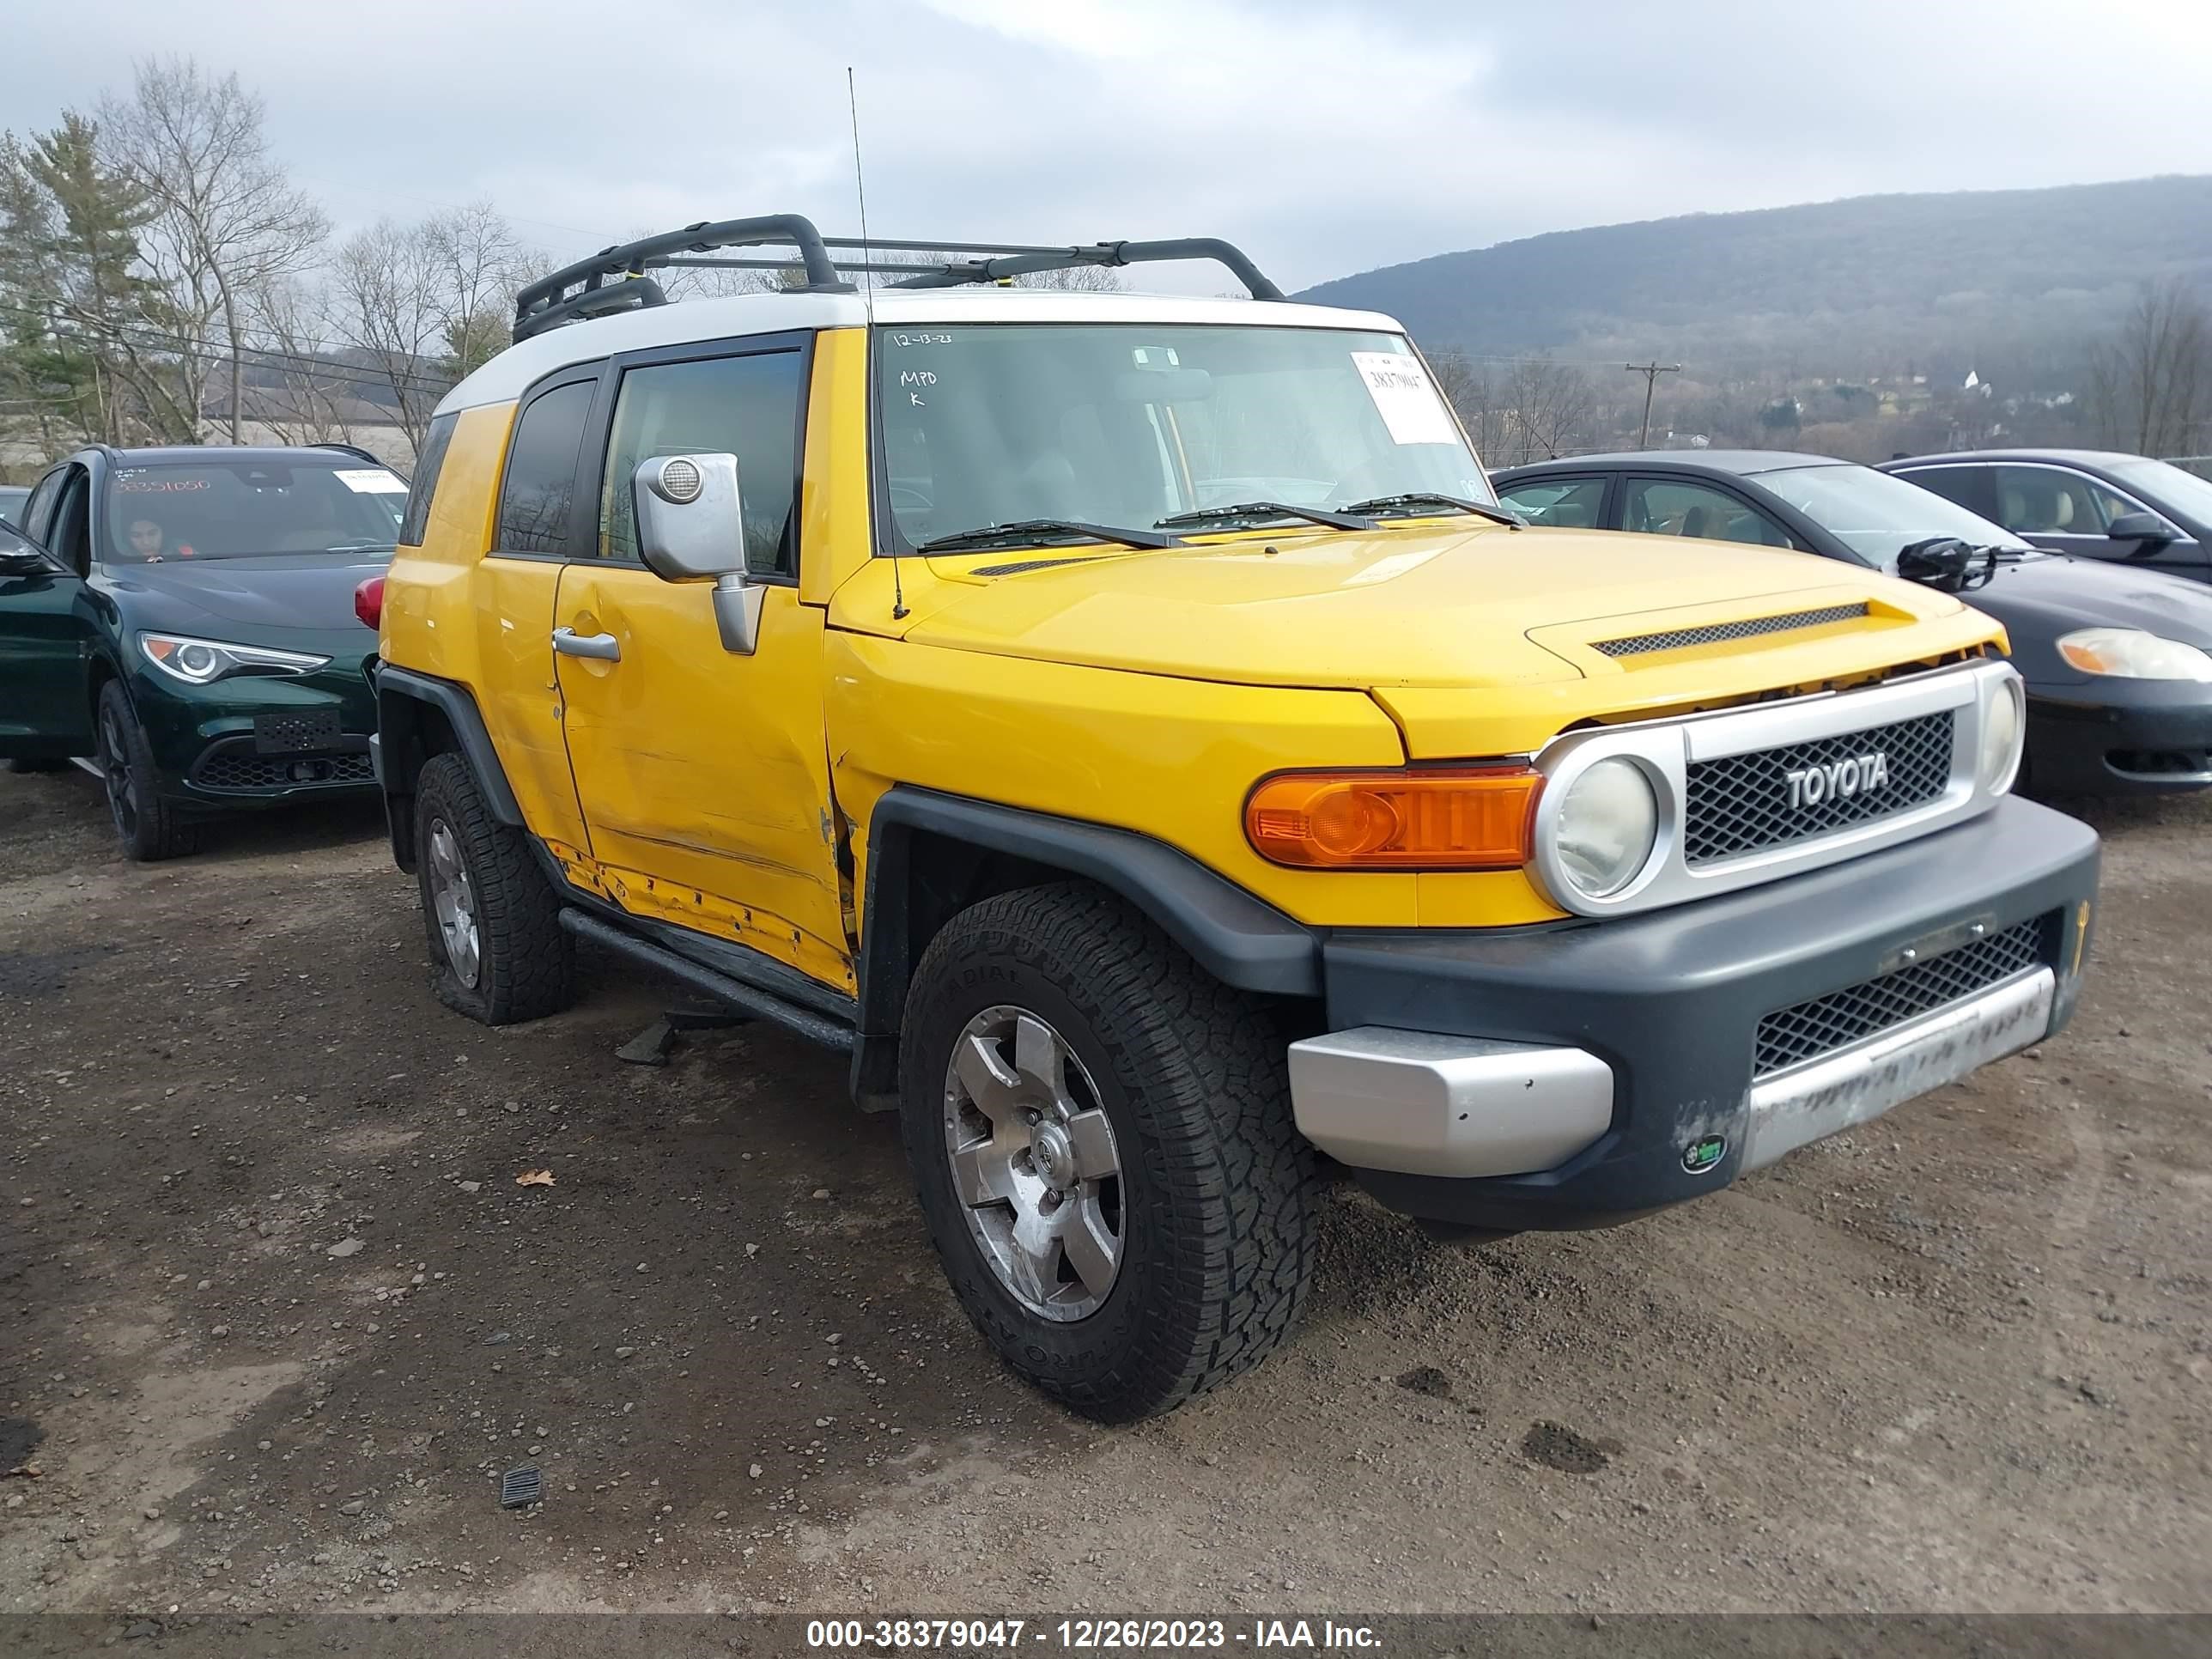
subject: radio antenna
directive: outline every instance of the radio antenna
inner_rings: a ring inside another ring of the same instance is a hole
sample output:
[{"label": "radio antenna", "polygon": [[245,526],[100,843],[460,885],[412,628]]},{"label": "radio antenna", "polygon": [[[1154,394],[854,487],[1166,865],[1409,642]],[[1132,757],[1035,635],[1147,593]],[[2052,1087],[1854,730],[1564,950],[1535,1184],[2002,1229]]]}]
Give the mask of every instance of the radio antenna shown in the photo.
[{"label": "radio antenna", "polygon": [[[871,356],[878,347],[873,330],[872,295],[875,274],[868,234],[864,178],[857,113],[857,96],[854,69],[847,66],[848,99],[862,256],[862,290]],[[897,544],[898,530],[894,524],[891,532],[891,559],[894,578],[894,600],[892,620],[902,620],[910,613],[903,603],[902,574]]]}]

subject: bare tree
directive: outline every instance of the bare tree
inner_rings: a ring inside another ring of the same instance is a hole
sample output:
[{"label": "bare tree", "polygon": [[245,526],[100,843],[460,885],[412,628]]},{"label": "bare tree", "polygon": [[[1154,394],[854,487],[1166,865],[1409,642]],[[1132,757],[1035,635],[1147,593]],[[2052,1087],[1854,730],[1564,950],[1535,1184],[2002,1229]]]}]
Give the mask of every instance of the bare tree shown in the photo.
[{"label": "bare tree", "polygon": [[1512,359],[1498,373],[1480,368],[1456,349],[1448,349],[1431,357],[1431,368],[1439,389],[1457,411],[1478,453],[1488,466],[1501,468],[1551,458],[1585,447],[1595,434],[1600,412],[1597,397],[1584,371],[1541,356]]},{"label": "bare tree", "polygon": [[544,262],[542,256],[521,244],[507,222],[487,200],[433,215],[422,226],[443,287],[443,349],[438,368],[454,380],[472,372],[509,343],[515,295]]},{"label": "bare tree", "polygon": [[2112,337],[2096,349],[2091,359],[2088,388],[2092,410],[2106,441],[2120,448],[2151,455],[2185,453],[2196,446],[2199,434],[2212,423],[2212,318],[2197,288],[2178,276],[2160,284],[2147,285]]},{"label": "bare tree", "polygon": [[538,259],[521,248],[504,219],[487,204],[478,203],[404,225],[386,218],[352,235],[338,247],[331,274],[331,326],[337,339],[388,392],[398,423],[411,450],[418,453],[433,410],[446,389],[507,343],[514,295]]},{"label": "bare tree", "polygon": [[1126,287],[1119,268],[1085,264],[1024,274],[1014,278],[1014,286],[1065,291],[1099,293],[1121,291]]},{"label": "bare tree", "polygon": [[214,79],[187,58],[139,62],[131,97],[103,99],[99,125],[112,167],[143,192],[154,212],[140,234],[140,254],[169,295],[186,337],[182,349],[205,358],[208,341],[219,338],[228,359],[230,437],[237,442],[241,431],[246,333],[258,295],[311,265],[328,233],[327,221],[313,201],[290,185],[285,169],[270,154],[263,130],[264,106],[231,75]]},{"label": "bare tree", "polygon": [[253,321],[267,345],[258,362],[262,395],[261,420],[281,442],[307,444],[353,439],[350,412],[359,404],[359,374],[329,358],[317,331],[324,321],[326,295],[296,278],[264,289],[256,298]]},{"label": "bare tree", "polygon": [[1581,369],[1541,357],[1516,359],[1509,375],[1509,402],[1512,424],[1523,447],[1522,461],[1555,458],[1586,443],[1594,429],[1598,404],[1587,374]]}]

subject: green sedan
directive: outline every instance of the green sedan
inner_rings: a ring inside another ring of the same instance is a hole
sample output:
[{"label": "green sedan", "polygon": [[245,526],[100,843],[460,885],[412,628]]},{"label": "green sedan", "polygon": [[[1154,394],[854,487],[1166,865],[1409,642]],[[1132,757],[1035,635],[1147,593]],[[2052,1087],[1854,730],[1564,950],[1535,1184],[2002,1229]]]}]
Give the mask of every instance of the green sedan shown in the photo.
[{"label": "green sedan", "polygon": [[79,763],[101,776],[121,846],[136,860],[171,857],[192,849],[199,824],[217,813],[376,788],[368,744],[375,713],[365,672],[377,635],[356,617],[356,591],[380,577],[400,531],[408,485],[367,453],[336,446],[292,448],[84,449],[49,469],[21,510],[19,535],[0,532],[0,757],[21,770]]}]

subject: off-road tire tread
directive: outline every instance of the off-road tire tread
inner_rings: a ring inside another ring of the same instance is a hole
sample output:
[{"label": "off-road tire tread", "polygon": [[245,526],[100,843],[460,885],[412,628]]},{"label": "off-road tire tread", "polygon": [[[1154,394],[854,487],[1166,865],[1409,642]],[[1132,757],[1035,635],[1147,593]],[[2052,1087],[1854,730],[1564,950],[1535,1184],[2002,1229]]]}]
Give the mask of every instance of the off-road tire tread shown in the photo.
[{"label": "off-road tire tread", "polygon": [[[435,993],[446,1006],[491,1026],[514,1024],[550,1016],[572,1006],[574,996],[574,940],[558,922],[561,904],[520,829],[500,823],[491,813],[462,756],[448,753],[430,758],[416,781],[416,840],[420,890]],[[464,986],[447,965],[429,891],[428,825],[433,817],[443,817],[454,829],[475,893],[481,963],[477,987]]]},{"label": "off-road tire tread", "polygon": [[[96,720],[112,698],[119,708],[127,752],[125,758],[132,775],[137,810],[137,828],[132,836],[117,835],[128,859],[138,862],[155,862],[186,855],[198,848],[200,825],[160,795],[159,775],[146,735],[119,681],[109,680],[100,689]],[[101,746],[96,725],[95,753]]]},{"label": "off-road tire tread", "polygon": [[1006,1298],[968,1238],[948,1183],[919,1183],[942,1256],[963,1306],[1007,1363],[1037,1388],[1098,1421],[1128,1421],[1170,1409],[1248,1370],[1273,1351],[1295,1326],[1316,1269],[1322,1179],[1314,1151],[1296,1129],[1290,1107],[1284,1025],[1278,1005],[1212,980],[1152,923],[1112,895],[1085,883],[1015,890],[982,902],[957,916],[931,941],[916,970],[906,1012],[902,1093],[909,1157],[944,1164],[941,1104],[944,1055],[917,1053],[930,1010],[959,963],[984,957],[1012,960],[1055,985],[1105,1041],[1107,1054],[1083,1056],[1097,1076],[1102,1061],[1118,1076],[1143,1133],[1147,1182],[1159,1201],[1152,1258],[1166,1273],[1120,1364],[1103,1372],[1053,1370],[1030,1340],[1038,1322]]}]

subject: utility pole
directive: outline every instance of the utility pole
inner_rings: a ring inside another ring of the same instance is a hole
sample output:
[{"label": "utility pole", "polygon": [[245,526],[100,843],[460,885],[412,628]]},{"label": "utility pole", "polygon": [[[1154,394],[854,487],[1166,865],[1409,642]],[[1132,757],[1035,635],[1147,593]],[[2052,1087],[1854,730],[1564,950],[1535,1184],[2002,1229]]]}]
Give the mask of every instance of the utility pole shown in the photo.
[{"label": "utility pole", "polygon": [[1680,372],[1682,367],[1680,363],[1666,365],[1655,362],[1642,365],[1631,363],[1623,365],[1626,371],[1644,374],[1647,382],[1646,395],[1638,448],[1641,450],[1648,447],[1648,438],[1651,409],[1656,375],[1661,373]]}]

